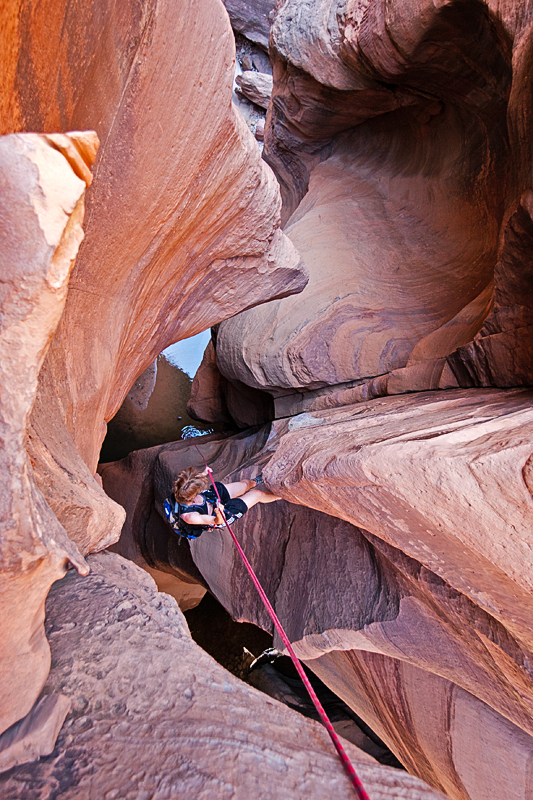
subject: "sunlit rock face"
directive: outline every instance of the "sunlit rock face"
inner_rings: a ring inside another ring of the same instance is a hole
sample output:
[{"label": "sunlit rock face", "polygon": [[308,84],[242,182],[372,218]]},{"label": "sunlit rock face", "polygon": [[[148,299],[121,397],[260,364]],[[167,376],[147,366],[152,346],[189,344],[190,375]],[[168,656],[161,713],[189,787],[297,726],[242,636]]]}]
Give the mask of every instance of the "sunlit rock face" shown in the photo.
[{"label": "sunlit rock face", "polygon": [[[20,17],[14,44],[14,68],[9,115],[4,119],[3,129],[93,127],[102,141],[92,189],[87,201],[86,238],[70,282],[68,302],[40,377],[42,404],[36,406],[33,423],[42,442],[46,435],[71,441],[81,458],[79,469],[95,470],[107,420],[115,414],[134,381],[168,344],[204,329],[246,307],[302,288],[307,280],[296,251],[279,229],[280,207],[279,190],[272,172],[260,159],[257,144],[230,103],[235,45],[225,10],[216,1],[113,3],[101,8],[81,0],[72,5],[53,0]],[[88,550],[108,545],[117,535],[117,527],[97,525],[88,532],[88,522],[72,526],[72,535]],[[62,465],[60,453],[52,454],[58,473],[72,472],[72,463]],[[90,506],[83,516],[87,521],[93,515]],[[69,61],[76,52],[75,69]]]},{"label": "sunlit rock face", "polygon": [[[4,514],[2,618],[7,643],[3,647],[0,731],[30,710],[48,671],[49,655],[42,628],[44,599],[51,583],[63,574],[68,559],[86,571],[82,555],[106,547],[118,538],[125,512],[105,495],[94,475],[106,426],[136,379],[166,346],[256,303],[300,290],[308,279],[295,249],[279,228],[281,202],[277,182],[260,155],[257,144],[230,102],[235,46],[226,11],[216,0],[91,3],[84,1],[10,2],[2,5],[1,46],[3,80],[0,85],[1,133],[42,130],[47,138],[7,136],[2,140],[2,254],[9,279],[3,286],[2,413],[7,432],[3,438]],[[100,139],[92,187],[86,199],[85,241],[73,265],[80,241],[84,191]],[[61,136],[58,131],[89,128],[97,134]]]},{"label": "sunlit rock face", "polygon": [[[50,666],[50,653],[43,629],[45,597],[51,584],[64,574],[69,560],[84,573],[88,571],[85,562],[52,511],[41,491],[39,477],[34,474],[34,463],[26,450],[30,414],[38,388],[38,375],[65,305],[70,274],[83,234],[84,197],[98,143],[96,134],[90,133],[62,135],[19,134],[0,137],[0,248],[2,265],[0,335],[1,435],[0,458],[0,518],[2,530],[0,541],[0,733],[30,710],[42,687]],[[109,501],[100,489],[101,498],[109,505]]]},{"label": "sunlit rock face", "polygon": [[[478,2],[420,2],[406,9],[402,3],[363,2],[309,3],[287,0],[279,5],[271,33],[271,54],[274,64],[274,89],[265,133],[265,156],[280,180],[284,201],[285,230],[309,267],[310,281],[301,297],[278,300],[225,321],[218,330],[216,359],[222,376],[272,393],[277,416],[416,390],[458,387],[527,385],[533,381],[530,346],[532,294],[528,258],[531,245],[529,97],[525,88],[529,10]],[[330,401],[318,399],[327,391]]]}]

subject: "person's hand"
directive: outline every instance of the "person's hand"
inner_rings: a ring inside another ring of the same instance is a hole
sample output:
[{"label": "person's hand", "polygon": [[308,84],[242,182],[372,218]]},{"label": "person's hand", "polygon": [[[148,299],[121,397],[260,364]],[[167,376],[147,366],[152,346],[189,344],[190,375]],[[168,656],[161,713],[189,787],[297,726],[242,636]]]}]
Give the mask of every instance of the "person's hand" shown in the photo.
[{"label": "person's hand", "polygon": [[215,519],[216,520],[215,524],[220,525],[224,525],[224,519],[221,512],[218,507],[214,509],[214,513]]},{"label": "person's hand", "polygon": [[208,475],[208,473],[212,473],[214,471],[208,466],[206,466],[204,470],[200,473],[198,473],[198,475],[204,477]]}]

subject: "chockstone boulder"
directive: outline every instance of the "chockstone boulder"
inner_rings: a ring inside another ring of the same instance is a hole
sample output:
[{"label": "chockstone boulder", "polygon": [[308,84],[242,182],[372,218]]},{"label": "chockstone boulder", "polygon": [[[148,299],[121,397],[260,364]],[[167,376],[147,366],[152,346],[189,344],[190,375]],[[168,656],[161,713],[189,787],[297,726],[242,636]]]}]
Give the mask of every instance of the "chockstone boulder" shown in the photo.
[{"label": "chockstone boulder", "polygon": [[273,79],[271,75],[247,70],[237,76],[236,81],[240,91],[246,98],[263,108],[267,110],[270,101],[273,85]]}]

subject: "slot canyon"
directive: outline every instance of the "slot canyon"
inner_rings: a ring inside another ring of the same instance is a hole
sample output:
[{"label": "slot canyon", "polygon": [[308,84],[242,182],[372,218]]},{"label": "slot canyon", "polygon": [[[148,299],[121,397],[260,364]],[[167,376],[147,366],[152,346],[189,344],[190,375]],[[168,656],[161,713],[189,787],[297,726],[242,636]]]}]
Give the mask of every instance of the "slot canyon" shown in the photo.
[{"label": "slot canyon", "polygon": [[[526,0],[64,0],[3,0],[0,10],[0,523],[0,799],[5,800],[314,800],[355,796],[324,727],[308,712],[286,668],[249,671],[249,662],[286,652],[226,528],[214,528],[191,540],[179,536],[165,519],[164,504],[180,471],[207,463],[222,484],[259,478],[281,500],[252,506],[233,528],[307,672],[342,718],[343,744],[371,800],[533,800],[533,345],[533,2]],[[169,347],[203,333],[202,353],[190,377],[169,361]],[[267,689],[284,676],[290,689]]]}]

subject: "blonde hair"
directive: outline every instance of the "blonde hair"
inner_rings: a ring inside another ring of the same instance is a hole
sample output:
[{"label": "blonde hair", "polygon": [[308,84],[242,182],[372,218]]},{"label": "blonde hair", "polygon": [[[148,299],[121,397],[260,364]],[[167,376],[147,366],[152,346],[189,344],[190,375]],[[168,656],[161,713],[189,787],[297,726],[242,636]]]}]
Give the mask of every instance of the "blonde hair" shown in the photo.
[{"label": "blonde hair", "polygon": [[186,505],[191,503],[198,494],[207,489],[209,485],[209,481],[207,476],[199,475],[196,467],[189,467],[182,471],[178,476],[173,485],[173,492],[175,497],[178,502]]}]

